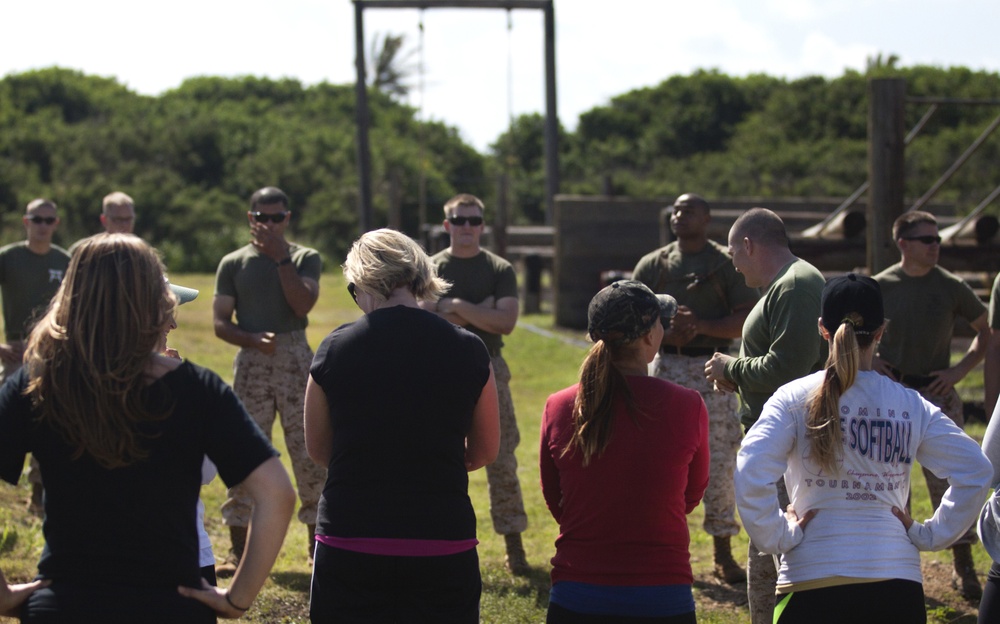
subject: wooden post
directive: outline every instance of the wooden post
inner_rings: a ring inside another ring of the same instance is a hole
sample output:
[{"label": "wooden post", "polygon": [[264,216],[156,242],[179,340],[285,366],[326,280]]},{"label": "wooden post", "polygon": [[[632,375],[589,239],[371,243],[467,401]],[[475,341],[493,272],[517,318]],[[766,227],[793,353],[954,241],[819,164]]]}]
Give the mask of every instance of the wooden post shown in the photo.
[{"label": "wooden post", "polygon": [[868,86],[869,105],[868,128],[868,175],[870,184],[867,207],[867,266],[872,276],[888,267],[899,258],[891,233],[892,222],[903,213],[904,199],[904,161],[905,129],[904,124],[905,80],[900,78],[870,79]]},{"label": "wooden post", "polygon": [[366,74],[364,50],[363,3],[355,1],[356,73],[356,134],[359,186],[359,233],[363,234],[372,229],[371,161],[368,130],[370,124],[366,82]]},{"label": "wooden post", "polygon": [[506,170],[498,176],[497,196],[497,200],[494,212],[494,218],[492,232],[492,241],[493,252],[502,257],[506,258],[507,254],[507,230],[509,210],[509,178]]},{"label": "wooden post", "polygon": [[546,224],[552,224],[554,213],[554,198],[560,191],[558,130],[559,126],[556,98],[555,23],[553,2],[550,0],[544,8],[545,50],[546,112],[544,134],[544,151],[546,182]]}]

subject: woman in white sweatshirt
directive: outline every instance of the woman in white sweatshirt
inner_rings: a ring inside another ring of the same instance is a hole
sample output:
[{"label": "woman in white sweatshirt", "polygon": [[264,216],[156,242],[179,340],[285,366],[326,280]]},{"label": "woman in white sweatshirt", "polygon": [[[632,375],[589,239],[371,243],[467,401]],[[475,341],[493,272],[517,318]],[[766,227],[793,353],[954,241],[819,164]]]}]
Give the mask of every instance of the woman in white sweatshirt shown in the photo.
[{"label": "woman in white sweatshirt", "polygon": [[[926,622],[919,551],[945,548],[973,524],[986,493],[993,470],[976,443],[938,409],[915,392],[872,370],[872,358],[886,326],[880,289],[872,279],[852,274],[831,280],[824,289],[819,330],[831,347],[826,369],[782,386],[768,401],[758,422],[747,433],[738,457],[735,483],[738,507],[750,539],[765,552],[780,556],[774,622]],[[913,521],[905,512],[914,460],[951,484],[934,516],[922,523]],[[774,485],[783,475],[791,502],[787,511],[779,509]]]}]

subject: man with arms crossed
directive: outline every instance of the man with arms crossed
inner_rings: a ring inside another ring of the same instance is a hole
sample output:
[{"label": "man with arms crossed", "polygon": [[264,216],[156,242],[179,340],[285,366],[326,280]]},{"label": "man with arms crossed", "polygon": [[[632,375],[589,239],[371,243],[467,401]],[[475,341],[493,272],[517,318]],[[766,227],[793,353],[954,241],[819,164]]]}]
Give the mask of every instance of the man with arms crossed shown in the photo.
[{"label": "man with arms crossed", "polygon": [[503,343],[501,335],[509,335],[516,325],[518,310],[516,275],[509,262],[480,247],[480,239],[484,229],[484,205],[476,196],[460,193],[444,205],[444,227],[450,236],[450,247],[432,257],[439,276],[453,283],[449,292],[437,302],[436,307],[423,305],[455,324],[464,327],[481,338],[490,353],[498,391],[501,439],[497,459],[486,467],[491,507],[490,511],[495,531],[505,537],[507,569],[517,575],[527,575],[530,571],[524,551],[521,536],[528,524],[518,477],[515,450],[519,442],[519,434],[509,387],[510,371],[501,354]]},{"label": "man with arms crossed", "polygon": [[[291,215],[287,196],[276,187],[264,187],[253,194],[247,216],[252,237],[250,244],[225,256],[218,266],[213,311],[215,334],[223,340],[240,347],[234,362],[234,390],[254,420],[269,438],[278,411],[301,502],[298,518],[309,530],[309,558],[312,558],[318,501],[326,478],[326,469],[312,463],[305,449],[303,421],[304,394],[313,354],[306,340],[307,315],[317,301],[322,261],[317,251],[286,241],[285,234]],[[234,573],[243,552],[252,501],[241,487],[229,489],[227,501],[222,506],[223,521],[229,527],[232,544],[231,558],[217,568],[219,576],[227,577]]]},{"label": "man with arms crossed", "polygon": [[[729,232],[728,250],[737,271],[743,274],[748,287],[761,289],[765,292],[749,313],[743,327],[740,354],[738,358],[717,352],[705,365],[705,375],[721,392],[739,391],[741,423],[748,429],[760,416],[765,402],[782,385],[810,373],[819,364],[821,340],[817,329],[824,278],[816,268],[792,254],[784,224],[775,212],[762,208],[753,208],[738,218]],[[762,555],[751,540],[748,555],[748,597],[752,624],[770,624],[773,620],[777,574],[772,555]],[[778,481],[777,494],[782,510],[789,504],[783,481]]]},{"label": "man with arms crossed", "polygon": [[[25,342],[35,319],[42,314],[60,285],[70,258],[65,250],[51,243],[59,222],[56,203],[40,197],[30,202],[22,219],[27,235],[26,240],[0,248],[0,286],[6,341],[0,345],[0,360],[3,366],[0,376],[0,383],[21,368]],[[43,488],[36,460],[32,456],[27,477],[32,486],[32,495],[28,506],[34,513],[41,514],[43,506]]]},{"label": "man with arms crossed", "polygon": [[670,225],[677,240],[641,258],[632,275],[655,292],[673,296],[679,304],[678,312],[664,335],[661,347],[653,363],[654,374],[658,377],[700,391],[709,413],[710,479],[703,501],[705,515],[703,527],[714,539],[715,576],[731,584],[746,583],[746,574],[732,557],[730,539],[741,530],[736,520],[733,475],[742,435],[734,393],[716,393],[704,373],[705,359],[716,353],[728,353],[734,338],[740,337],[744,321],[759,296],[737,273],[724,247],[708,239],[708,229],[711,217],[708,203],[696,194],[683,194],[673,204]]},{"label": "man with arms crossed", "polygon": [[[917,391],[926,399],[938,407],[960,427],[964,427],[963,403],[954,387],[985,357],[989,341],[988,310],[967,283],[938,265],[941,241],[935,216],[923,211],[909,211],[897,218],[893,225],[893,237],[901,254],[901,261],[875,276],[881,288],[885,304],[885,316],[889,324],[873,362],[874,369]],[[954,569],[952,583],[968,600],[980,600],[982,589],[975,570],[971,548],[976,539],[973,526],[952,545]],[[956,316],[966,319],[977,333],[964,356],[953,367],[950,363],[953,331]],[[949,483],[923,468],[933,508],[937,509]]]}]

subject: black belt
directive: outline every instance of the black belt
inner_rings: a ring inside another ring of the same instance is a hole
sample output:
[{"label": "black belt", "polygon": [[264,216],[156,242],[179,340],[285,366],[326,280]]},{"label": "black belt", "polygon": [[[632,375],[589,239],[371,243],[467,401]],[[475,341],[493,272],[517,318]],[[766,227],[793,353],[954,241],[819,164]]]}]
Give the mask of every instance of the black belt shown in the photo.
[{"label": "black belt", "polygon": [[680,355],[693,357],[706,356],[710,356],[716,353],[724,353],[728,354],[729,351],[727,347],[688,347],[666,346],[661,346],[660,353],[667,355]]},{"label": "black belt", "polygon": [[931,375],[920,375],[906,374],[893,367],[890,367],[891,372],[895,375],[899,382],[913,389],[920,389],[929,385],[936,380],[936,377]]}]

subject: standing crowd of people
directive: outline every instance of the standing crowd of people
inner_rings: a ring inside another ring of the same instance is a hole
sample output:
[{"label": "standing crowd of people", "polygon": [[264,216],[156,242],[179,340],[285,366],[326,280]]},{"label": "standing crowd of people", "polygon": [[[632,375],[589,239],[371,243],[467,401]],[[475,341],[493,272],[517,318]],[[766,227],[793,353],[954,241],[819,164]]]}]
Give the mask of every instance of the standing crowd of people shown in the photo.
[{"label": "standing crowd of people", "polygon": [[[0,478],[16,485],[29,455],[30,508],[43,517],[45,544],[34,582],[10,585],[0,576],[0,613],[29,622],[205,622],[240,617],[250,608],[279,554],[298,495],[312,577],[309,614],[313,622],[479,622],[482,586],[468,473],[486,467],[492,525],[504,539],[507,571],[524,577],[532,572],[521,537],[528,527],[515,454],[520,438],[502,342],[518,322],[518,287],[513,265],[482,247],[486,208],[476,196],[460,193],[443,206],[450,247],[431,257],[407,235],[387,229],[368,232],[355,241],[343,265],[348,292],[363,315],[326,336],[314,355],[304,333],[320,292],[320,253],[285,238],[293,214],[288,197],[276,187],[254,192],[246,215],[251,242],[220,260],[211,311],[216,337],[237,347],[232,387],[166,346],[178,306],[199,294],[170,282],[155,249],[134,235],[135,203],[121,191],[105,197],[100,220],[106,231],[63,250],[51,242],[60,217],[55,202],[36,198],[25,210],[26,241],[0,248],[0,289],[6,338],[0,346]],[[673,203],[670,222],[675,241],[640,258],[631,276],[599,290],[588,306],[589,351],[580,367],[579,382],[548,397],[542,417],[538,463],[544,500],[558,526],[547,618],[548,623],[694,623],[696,617],[687,515],[703,503],[705,532],[712,537],[715,577],[746,590],[752,623],[926,622],[919,551],[952,549],[954,586],[969,600],[982,600],[980,622],[1000,622],[1000,563],[992,564],[984,593],[972,554],[980,509],[999,479],[1000,427],[994,414],[982,448],[966,434],[957,383],[985,358],[986,407],[993,412],[1000,385],[1000,277],[988,310],[966,283],[938,265],[941,240],[933,214],[908,211],[892,227],[902,261],[873,277],[850,274],[829,279],[792,253],[782,219],[766,208],[751,208],[732,224],[725,246],[709,238],[710,206],[690,192]],[[218,474],[229,489],[220,513],[230,537],[229,551],[216,563],[203,524],[199,488]],[[922,523],[910,515],[912,462],[921,464],[934,510]],[[951,364],[952,331],[957,318],[966,320],[976,334],[962,358]],[[278,417],[294,475],[294,488],[270,441]],[[733,555],[732,538],[740,533],[737,511],[750,540],[745,570]]]}]

